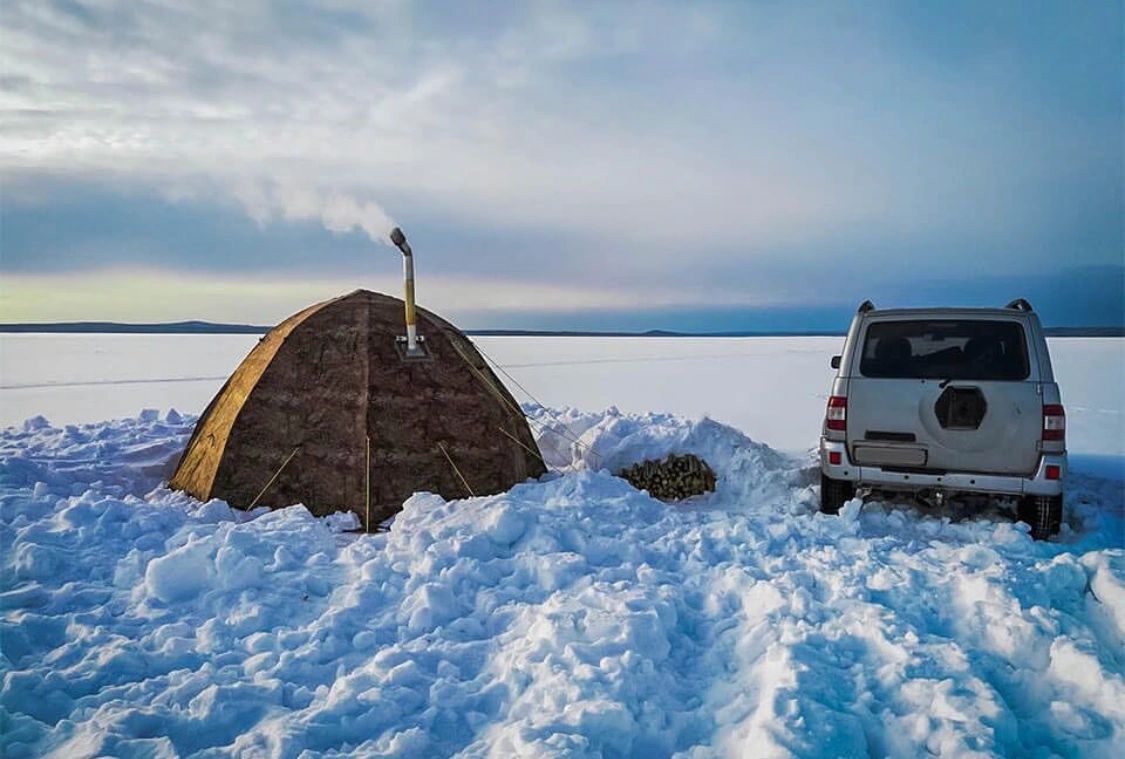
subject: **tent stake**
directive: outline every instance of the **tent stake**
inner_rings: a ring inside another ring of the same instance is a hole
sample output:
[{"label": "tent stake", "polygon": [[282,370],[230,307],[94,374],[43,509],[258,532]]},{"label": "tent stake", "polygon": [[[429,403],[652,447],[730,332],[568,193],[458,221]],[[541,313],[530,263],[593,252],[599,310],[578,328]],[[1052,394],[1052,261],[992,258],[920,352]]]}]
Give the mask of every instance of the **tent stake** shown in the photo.
[{"label": "tent stake", "polygon": [[247,510],[252,510],[264,494],[277,478],[285,467],[301,448],[298,445],[285,460],[247,508]]}]

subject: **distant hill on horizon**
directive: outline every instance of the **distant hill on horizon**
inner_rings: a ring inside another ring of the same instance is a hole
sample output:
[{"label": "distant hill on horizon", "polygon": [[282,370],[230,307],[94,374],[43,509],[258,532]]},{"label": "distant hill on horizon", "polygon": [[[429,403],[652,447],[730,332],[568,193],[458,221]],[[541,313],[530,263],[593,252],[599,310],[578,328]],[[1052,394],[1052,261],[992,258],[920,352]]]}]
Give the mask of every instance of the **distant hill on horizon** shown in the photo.
[{"label": "distant hill on horizon", "polygon": [[[139,324],[95,321],[87,322],[23,323],[0,324],[0,333],[81,334],[263,334],[271,330],[270,326],[216,323],[194,320],[180,322]],[[846,331],[799,330],[686,332],[664,330],[632,331],[548,330],[501,329],[467,329],[464,333],[476,336],[577,337],[763,337],[844,336]],[[1090,326],[1086,327],[1046,327],[1045,331],[1048,337],[1125,337],[1125,326]]]},{"label": "distant hill on horizon", "polygon": [[96,321],[84,322],[22,323],[0,324],[0,332],[11,333],[112,333],[139,334],[255,334],[268,332],[271,327],[252,325],[216,323],[196,320],[177,322],[141,324]]}]

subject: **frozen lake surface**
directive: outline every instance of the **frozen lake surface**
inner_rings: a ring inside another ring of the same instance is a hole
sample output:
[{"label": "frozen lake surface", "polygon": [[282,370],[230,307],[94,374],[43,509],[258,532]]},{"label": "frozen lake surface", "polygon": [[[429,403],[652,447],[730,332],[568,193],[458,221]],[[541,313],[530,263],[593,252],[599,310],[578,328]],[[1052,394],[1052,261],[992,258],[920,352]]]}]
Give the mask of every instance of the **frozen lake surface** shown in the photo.
[{"label": "frozen lake surface", "polygon": [[[473,341],[511,377],[501,376],[519,401],[529,401],[524,389],[545,405],[598,411],[613,406],[625,412],[665,411],[688,417],[707,415],[779,450],[803,452],[816,444],[830,380],[829,358],[843,347],[840,337],[689,338],[482,337]],[[145,407],[199,414],[259,337],[255,335],[166,335],[8,334],[0,336],[0,426],[15,425],[40,414],[56,425],[77,424],[134,416]],[[1068,414],[1068,441],[1075,467],[1120,477],[1125,448],[1125,338],[1059,338],[1048,341]]]}]

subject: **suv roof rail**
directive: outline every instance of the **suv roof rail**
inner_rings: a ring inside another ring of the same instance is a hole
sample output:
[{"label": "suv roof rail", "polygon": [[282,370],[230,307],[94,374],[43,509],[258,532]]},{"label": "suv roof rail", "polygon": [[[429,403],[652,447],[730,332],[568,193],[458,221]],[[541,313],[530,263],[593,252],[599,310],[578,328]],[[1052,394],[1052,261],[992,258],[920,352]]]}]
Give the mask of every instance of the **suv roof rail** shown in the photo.
[{"label": "suv roof rail", "polygon": [[866,313],[875,309],[875,307],[871,300],[866,300],[857,308],[857,313]]},{"label": "suv roof rail", "polygon": [[1006,305],[1005,308],[1012,309],[1019,311],[1030,312],[1034,311],[1031,305],[1026,299],[1021,298],[1017,298]]}]

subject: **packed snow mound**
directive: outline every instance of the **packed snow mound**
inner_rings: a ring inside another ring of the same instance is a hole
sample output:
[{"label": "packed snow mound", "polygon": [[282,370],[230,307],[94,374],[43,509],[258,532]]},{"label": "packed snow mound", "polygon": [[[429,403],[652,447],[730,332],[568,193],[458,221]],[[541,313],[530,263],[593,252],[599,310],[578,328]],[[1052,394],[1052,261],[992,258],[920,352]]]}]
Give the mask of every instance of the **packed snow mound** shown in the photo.
[{"label": "packed snow mound", "polygon": [[[500,495],[447,502],[428,493],[413,496],[385,534],[347,535],[352,517],[314,518],[301,506],[247,514],[155,487],[161,450],[173,460],[190,424],[150,418],[91,425],[72,433],[42,425],[0,432],[0,594],[3,682],[0,692],[0,754],[7,756],[598,756],[611,757],[1021,755],[1120,756],[1125,748],[1125,569],[1121,483],[1077,478],[1069,483],[1073,514],[1058,542],[1034,543],[1023,526],[993,517],[956,522],[910,509],[851,502],[842,519],[817,514],[806,462],[795,462],[708,420],[542,411],[610,461],[594,464],[570,448],[551,449],[556,472]],[[672,452],[705,456],[720,475],[720,489],[687,507],[662,504],[610,474],[612,466]]]},{"label": "packed snow mound", "polygon": [[730,468],[733,461],[751,453],[768,468],[779,469],[790,463],[787,458],[765,445],[754,441],[738,430],[704,417],[694,420],[663,413],[623,414],[615,406],[597,414],[571,408],[550,409],[528,404],[524,409],[537,432],[537,438],[546,463],[550,466],[563,469],[604,469],[615,471],[644,460],[664,458],[673,453],[692,453],[721,468]]},{"label": "packed snow mound", "polygon": [[563,471],[602,470],[614,473],[646,460],[661,460],[672,454],[694,454],[708,463],[718,476],[717,497],[729,505],[775,503],[789,499],[794,486],[810,481],[807,472],[801,472],[803,464],[753,440],[738,430],[705,417],[692,419],[661,413],[625,414],[612,407],[601,413],[592,413],[570,408],[556,410],[530,405],[525,407],[547,466]]},{"label": "packed snow mound", "polygon": [[138,417],[97,424],[71,425],[55,429],[43,415],[29,419],[20,427],[10,427],[0,432],[0,488],[7,490],[39,484],[55,492],[78,495],[94,484],[105,494],[119,496],[129,493],[144,493],[171,476],[177,460],[192,432],[195,418],[182,416],[173,408],[162,417],[156,410],[146,409]]}]

